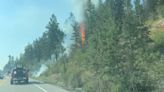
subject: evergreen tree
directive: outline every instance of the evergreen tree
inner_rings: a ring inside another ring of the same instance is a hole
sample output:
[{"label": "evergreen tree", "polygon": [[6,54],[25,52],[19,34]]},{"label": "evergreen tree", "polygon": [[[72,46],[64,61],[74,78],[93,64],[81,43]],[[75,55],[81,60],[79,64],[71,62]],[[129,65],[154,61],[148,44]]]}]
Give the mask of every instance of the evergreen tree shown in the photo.
[{"label": "evergreen tree", "polygon": [[64,51],[64,49],[63,44],[62,46],[63,40],[65,35],[64,32],[61,31],[59,27],[59,23],[58,23],[56,18],[54,14],[51,16],[51,17],[49,22],[47,26],[46,27],[48,30],[47,34],[48,38],[48,42],[50,49],[50,55],[54,55],[56,60],[57,61],[60,56]]},{"label": "evergreen tree", "polygon": [[70,24],[73,30],[72,37],[71,35],[71,40],[73,40],[72,48],[70,49],[74,50],[80,47],[81,41],[80,31],[79,28],[80,30],[80,25],[79,24],[76,20],[75,15],[74,17],[73,13],[70,13],[70,17],[69,18]]}]

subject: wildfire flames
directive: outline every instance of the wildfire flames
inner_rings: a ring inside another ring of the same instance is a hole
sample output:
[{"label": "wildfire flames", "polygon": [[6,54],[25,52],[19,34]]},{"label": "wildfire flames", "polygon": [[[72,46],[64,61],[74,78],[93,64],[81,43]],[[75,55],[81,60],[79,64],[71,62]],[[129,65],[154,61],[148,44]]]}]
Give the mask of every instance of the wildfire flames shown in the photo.
[{"label": "wildfire flames", "polygon": [[80,30],[82,43],[82,47],[84,47],[85,41],[85,28],[83,23],[81,23],[80,26]]}]

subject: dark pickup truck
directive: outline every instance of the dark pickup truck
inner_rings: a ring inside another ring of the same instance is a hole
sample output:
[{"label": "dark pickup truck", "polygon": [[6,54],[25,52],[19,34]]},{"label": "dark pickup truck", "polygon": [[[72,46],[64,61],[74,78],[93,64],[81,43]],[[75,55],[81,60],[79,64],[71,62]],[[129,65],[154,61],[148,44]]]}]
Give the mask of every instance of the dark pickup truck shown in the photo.
[{"label": "dark pickup truck", "polygon": [[10,84],[17,83],[23,83],[21,82],[25,83],[28,83],[29,81],[28,75],[28,71],[26,69],[22,68],[17,68],[13,70],[11,74],[11,77]]}]

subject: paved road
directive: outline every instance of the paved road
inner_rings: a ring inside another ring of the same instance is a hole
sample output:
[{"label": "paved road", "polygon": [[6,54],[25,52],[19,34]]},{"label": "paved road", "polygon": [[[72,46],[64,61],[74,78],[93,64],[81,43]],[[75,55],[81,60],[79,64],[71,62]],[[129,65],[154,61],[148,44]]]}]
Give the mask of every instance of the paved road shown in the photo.
[{"label": "paved road", "polygon": [[37,81],[32,80],[28,83],[30,84],[22,84],[10,85],[10,83],[9,78],[5,78],[7,79],[0,80],[0,92],[69,92],[59,87],[52,85],[42,83]]}]

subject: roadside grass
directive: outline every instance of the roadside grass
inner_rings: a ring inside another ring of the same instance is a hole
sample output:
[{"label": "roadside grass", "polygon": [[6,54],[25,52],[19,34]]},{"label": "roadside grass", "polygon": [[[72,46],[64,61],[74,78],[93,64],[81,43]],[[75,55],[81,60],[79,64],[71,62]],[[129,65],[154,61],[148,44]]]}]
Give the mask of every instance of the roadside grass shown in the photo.
[{"label": "roadside grass", "polygon": [[69,91],[70,92],[84,92],[82,91],[80,90],[82,89],[78,88],[73,89],[75,88],[71,88],[65,85],[64,82],[63,82],[59,79],[60,78],[56,76],[58,75],[52,74],[54,75],[46,76],[41,76],[36,78],[36,76],[34,79],[41,81],[45,83],[57,86]]}]

